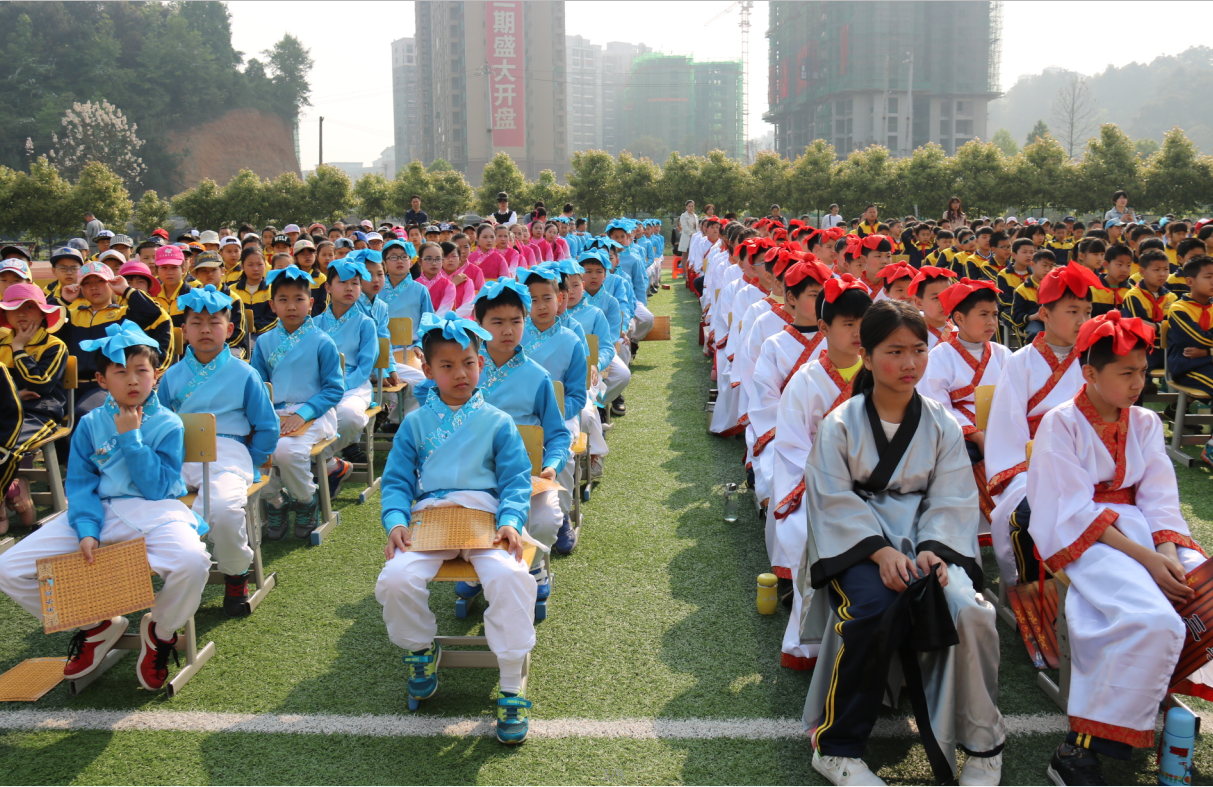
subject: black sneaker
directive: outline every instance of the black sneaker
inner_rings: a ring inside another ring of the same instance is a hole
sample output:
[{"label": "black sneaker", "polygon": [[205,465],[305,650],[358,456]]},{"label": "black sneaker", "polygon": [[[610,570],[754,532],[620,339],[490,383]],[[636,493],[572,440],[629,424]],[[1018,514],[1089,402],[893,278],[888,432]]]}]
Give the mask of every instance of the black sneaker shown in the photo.
[{"label": "black sneaker", "polygon": [[266,539],[275,542],[283,540],[289,527],[289,517],[291,505],[289,500],[284,500],[283,504],[277,507],[267,502],[266,507]]},{"label": "black sneaker", "polygon": [[248,582],[249,574],[247,571],[240,575],[225,575],[225,595],[223,604],[225,614],[229,617],[239,617],[248,616],[251,612],[248,602]]},{"label": "black sneaker", "polygon": [[292,505],[292,509],[295,515],[294,537],[299,540],[309,540],[312,533],[319,524],[319,500],[318,491],[312,495],[311,501],[303,502],[296,501]]},{"label": "black sneaker", "polygon": [[1063,742],[1054,753],[1047,771],[1047,776],[1054,785],[1105,785],[1109,784],[1104,777],[1097,754],[1087,749]]},{"label": "black sneaker", "polygon": [[330,496],[330,500],[335,499],[339,493],[341,485],[350,475],[353,471],[353,467],[352,463],[341,459],[336,459],[337,467],[328,473],[328,483]]},{"label": "black sneaker", "polygon": [[630,342],[630,348],[632,357],[635,358],[638,354],[640,346],[637,342],[629,340]]},{"label": "black sneaker", "polygon": [[618,417],[626,414],[626,406],[623,395],[619,395],[611,404],[611,410],[612,416]]},{"label": "black sneaker", "polygon": [[355,443],[348,446],[342,451],[342,457],[352,463],[359,464],[365,464],[368,458],[366,453],[360,444]]},{"label": "black sneaker", "polygon": [[386,434],[395,434],[398,430],[401,424],[389,422],[384,425],[380,430],[381,433]]}]

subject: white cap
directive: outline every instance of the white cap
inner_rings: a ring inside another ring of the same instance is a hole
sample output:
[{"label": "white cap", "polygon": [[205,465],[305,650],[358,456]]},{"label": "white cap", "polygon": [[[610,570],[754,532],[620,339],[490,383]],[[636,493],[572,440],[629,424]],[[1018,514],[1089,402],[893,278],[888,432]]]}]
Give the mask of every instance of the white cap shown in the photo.
[{"label": "white cap", "polygon": [[126,257],[119,251],[111,249],[104,252],[99,256],[98,261],[104,261],[110,258],[117,258],[121,263],[125,264],[127,261]]},{"label": "white cap", "polygon": [[300,227],[296,224],[289,224],[281,230],[284,233],[292,233],[290,232],[300,233],[301,231]]},{"label": "white cap", "polygon": [[366,238],[367,242],[374,240],[384,240],[381,234],[377,232],[370,232],[366,234]]},{"label": "white cap", "polygon": [[240,246],[241,244],[240,240],[234,236],[225,236],[219,241],[220,249],[230,245]]},{"label": "white cap", "polygon": [[23,278],[28,281],[32,280],[28,264],[23,259],[16,257],[11,257],[0,262],[0,273],[7,271],[15,272]]},{"label": "white cap", "polygon": [[218,244],[220,240],[218,233],[212,230],[206,230],[201,233],[199,237],[199,241],[204,244]]}]

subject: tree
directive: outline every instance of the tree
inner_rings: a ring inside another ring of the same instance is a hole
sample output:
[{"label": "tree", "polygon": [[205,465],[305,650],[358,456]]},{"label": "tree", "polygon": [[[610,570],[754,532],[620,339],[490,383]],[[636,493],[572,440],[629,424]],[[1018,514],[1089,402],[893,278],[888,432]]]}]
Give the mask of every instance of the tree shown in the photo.
[{"label": "tree", "polygon": [[771,205],[776,204],[783,206],[787,203],[790,192],[789,174],[793,165],[772,151],[765,150],[758,153],[749,168],[750,182],[750,193],[747,200],[747,210],[753,215],[765,216]]},{"label": "tree", "polygon": [[694,200],[698,211],[702,212],[707,204],[715,202],[716,196],[705,186],[702,176],[702,170],[705,160],[701,157],[690,155],[683,155],[675,151],[670,154],[662,168],[662,176],[660,192],[663,206],[673,215],[680,215],[687,200]]},{"label": "tree", "polygon": [[453,219],[467,213],[474,206],[475,196],[473,190],[460,172],[452,170],[432,174],[431,190],[422,195],[429,214],[437,218]]},{"label": "tree", "polygon": [[1213,174],[1208,157],[1198,157],[1195,147],[1179,128],[1174,128],[1165,135],[1161,149],[1147,160],[1143,172],[1145,209],[1161,214],[1166,213],[1181,214],[1196,210],[1198,206],[1213,202]]},{"label": "tree", "polygon": [[723,215],[726,211],[742,211],[750,187],[749,174],[741,162],[728,156],[724,151],[714,150],[709,152],[701,168],[702,183],[711,187],[711,200],[717,207],[717,215]]},{"label": "tree", "polygon": [[882,211],[886,208],[894,210],[901,205],[900,185],[896,181],[892,161],[886,148],[879,145],[871,145],[865,149],[853,151],[837,168],[833,180],[833,190],[844,215],[858,215],[868,203],[875,203]]},{"label": "tree", "polygon": [[571,190],[571,200],[581,213],[585,215],[591,224],[595,217],[605,218],[614,213],[617,206],[617,194],[613,187],[616,164],[615,160],[610,154],[601,150],[575,151],[570,162],[571,170],[566,176]]},{"label": "tree", "polygon": [[1029,211],[1036,208],[1063,207],[1072,177],[1073,167],[1060,143],[1047,134],[1030,143],[1007,166],[1007,189],[1003,199]]},{"label": "tree", "polygon": [[355,201],[351,191],[349,176],[343,171],[331,165],[321,164],[307,176],[305,183],[307,190],[306,199],[308,220],[330,224],[347,216],[353,207]]},{"label": "tree", "polygon": [[1133,141],[1115,125],[1110,123],[1101,125],[1099,137],[1090,139],[1084,159],[1076,168],[1076,179],[1070,204],[1075,210],[1083,212],[1103,212],[1111,203],[1111,195],[1118,190],[1124,190],[1133,195],[1141,195],[1141,161],[1134,150]]},{"label": "tree", "polygon": [[[222,189],[219,198],[220,209],[223,217],[221,225],[237,225],[244,222],[259,226],[270,222],[272,218],[267,209],[269,193],[268,185],[251,170],[242,168]],[[212,229],[217,228],[217,224],[204,227]]]},{"label": "tree", "polygon": [[1134,144],[1134,149],[1137,154],[1144,158],[1148,158],[1159,150],[1160,146],[1158,142],[1151,138],[1143,138],[1137,140]]},{"label": "tree", "polygon": [[398,170],[396,177],[389,185],[389,193],[387,205],[389,215],[403,217],[411,206],[411,197],[416,194],[422,198],[424,207],[429,215],[437,217],[431,205],[427,206],[424,201],[432,186],[432,178],[419,160],[414,160],[405,167]]},{"label": "tree", "polygon": [[389,215],[388,206],[392,187],[382,173],[369,173],[360,177],[353,187],[354,211],[361,218],[370,220],[375,223]]},{"label": "tree", "polygon": [[140,236],[149,237],[154,230],[167,224],[172,212],[172,204],[167,200],[160,198],[156,191],[147,189],[135,206],[133,224],[136,231]]},{"label": "tree", "polygon": [[957,192],[963,194],[968,215],[996,214],[1008,205],[1006,190],[1006,160],[1001,151],[992,143],[984,143],[975,138],[961,147],[951,161],[950,168]]},{"label": "tree", "polygon": [[172,197],[171,202],[172,211],[183,218],[188,225],[203,228],[218,228],[226,219],[225,208],[222,204],[222,193],[216,182],[209,178],[205,178],[195,187]]},{"label": "tree", "polygon": [[943,214],[949,199],[957,192],[949,166],[949,161],[942,147],[934,143],[929,143],[914,150],[910,156],[899,160],[895,163],[896,177],[903,183],[907,197],[904,204],[895,211],[900,214],[914,213],[918,215],[937,218]]},{"label": "tree", "polygon": [[522,207],[523,203],[518,201],[522,196],[525,184],[525,177],[508,153],[498,152],[483,170],[480,188],[476,191],[476,207],[481,215],[489,215],[495,210],[497,193],[505,191],[515,203],[515,208]]},{"label": "tree", "polygon": [[658,211],[661,205],[661,201],[658,189],[661,176],[661,170],[648,158],[636,158],[626,151],[619,155],[611,187],[616,195],[617,206],[624,214],[653,213]]},{"label": "tree", "polygon": [[1035,125],[1029,133],[1026,139],[1026,144],[1030,145],[1037,139],[1043,138],[1050,133],[1048,125],[1042,120],[1038,120]]},{"label": "tree", "polygon": [[816,210],[823,210],[832,200],[831,192],[833,176],[836,165],[836,155],[834,147],[825,140],[817,139],[793,162],[790,170],[788,188],[786,199],[789,203],[798,207],[799,212],[807,213]]},{"label": "tree", "polygon": [[264,184],[263,189],[265,196],[264,208],[267,222],[276,222],[280,226],[285,223],[298,223],[306,220],[306,184],[293,172],[286,172]]},{"label": "tree", "polygon": [[273,90],[273,102],[278,113],[296,123],[302,107],[311,106],[310,95],[311,91],[308,76],[314,63],[309,51],[297,38],[287,32],[271,49],[261,52],[267,57]]},{"label": "tree", "polygon": [[37,238],[46,240],[52,246],[54,240],[72,235],[83,226],[83,215],[73,214],[72,186],[60,176],[56,168],[44,157],[40,157],[31,162],[30,173],[18,172],[12,184],[12,204],[14,209],[11,215],[12,227],[27,231]]},{"label": "tree", "polygon": [[93,160],[84,166],[72,191],[70,212],[81,217],[86,212],[91,212],[106,225],[119,228],[124,228],[132,213],[132,205],[129,193],[123,184],[123,180],[102,163]]},{"label": "tree", "polygon": [[557,182],[555,174],[552,170],[543,170],[536,181],[527,183],[523,191],[523,204],[531,205],[538,201],[543,201],[548,208],[549,215],[556,215],[560,213],[563,206],[571,198],[571,189]]},{"label": "tree", "polygon": [[121,178],[128,187],[139,183],[146,168],[137,152],[145,143],[136,136],[137,126],[130,123],[119,109],[106,101],[75,103],[61,118],[62,136],[57,133],[51,135],[53,146],[48,153],[49,160],[54,163],[64,177],[74,179],[81,173],[88,162],[94,161],[102,163]]},{"label": "tree", "polygon": [[433,160],[427,169],[428,172],[433,173],[447,171],[453,171],[454,167],[445,159],[440,157]]},{"label": "tree", "polygon": [[1058,91],[1052,106],[1052,117],[1054,126],[1057,130],[1057,136],[1068,156],[1074,158],[1075,151],[1079,150],[1082,144],[1095,129],[1098,112],[1098,106],[1091,94],[1085,78],[1076,76]]},{"label": "tree", "polygon": [[1009,158],[1019,154],[1019,147],[1012,136],[1009,131],[1004,128],[1000,128],[995,133],[991,140],[1002,152],[1002,153]]}]

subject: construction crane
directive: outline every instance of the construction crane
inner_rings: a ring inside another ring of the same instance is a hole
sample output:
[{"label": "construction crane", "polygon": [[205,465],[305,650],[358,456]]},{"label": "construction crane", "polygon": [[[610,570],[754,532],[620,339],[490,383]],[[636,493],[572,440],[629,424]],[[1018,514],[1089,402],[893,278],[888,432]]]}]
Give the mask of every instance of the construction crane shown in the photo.
[{"label": "construction crane", "polygon": [[715,22],[735,10],[740,11],[739,28],[741,32],[742,52],[741,56],[742,68],[742,82],[741,105],[743,129],[742,134],[744,153],[747,164],[749,160],[749,119],[748,96],[749,52],[749,36],[751,24],[750,16],[754,4],[752,0],[737,0],[706,22],[705,27]]}]

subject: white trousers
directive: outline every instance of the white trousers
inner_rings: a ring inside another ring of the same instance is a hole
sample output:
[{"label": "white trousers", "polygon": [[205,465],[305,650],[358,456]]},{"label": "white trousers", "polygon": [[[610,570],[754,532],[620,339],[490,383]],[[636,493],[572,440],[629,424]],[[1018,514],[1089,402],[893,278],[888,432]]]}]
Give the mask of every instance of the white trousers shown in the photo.
[{"label": "white trousers", "polygon": [[[556,479],[563,489],[558,494],[562,513],[567,514],[571,511],[572,501],[572,494],[577,491],[574,488],[574,478],[576,458],[571,454],[563,469],[559,470]],[[569,431],[574,442],[580,434],[581,413],[577,413],[572,417],[565,420],[565,424]]]},{"label": "white trousers", "polygon": [[610,452],[605,440],[602,425],[594,399],[587,399],[587,404],[580,413],[582,431],[588,435],[588,447],[590,455],[605,456]]},{"label": "white trousers", "polygon": [[617,353],[609,365],[605,382],[606,388],[604,398],[605,403],[609,406],[618,396],[622,395],[629,384],[632,376],[625,360]]},{"label": "white trousers", "polygon": [[389,410],[390,416],[389,420],[393,423],[400,423],[403,417],[419,406],[414,393],[416,387],[426,379],[423,370],[397,362],[395,366],[395,370],[400,380],[409,384],[399,397],[401,406],[397,407],[397,395],[388,395],[386,404]]},{"label": "white trousers", "polygon": [[[157,624],[157,635],[165,639],[185,625],[198,608],[210,571],[210,557],[196,531],[182,522],[168,522],[143,533],[129,526],[108,510],[100,535],[102,547],[143,537],[145,541],[150,568],[163,579],[163,585],[150,612],[152,620]],[[0,589],[38,619],[42,619],[40,595],[36,564],[39,559],[75,552],[79,549],[79,536],[69,524],[64,511],[51,519],[47,523],[0,556]],[[184,513],[186,508],[175,499],[162,503],[179,506]]]},{"label": "white trousers", "polygon": [[[334,410],[330,410],[314,421],[304,434],[296,437],[280,437],[274,453],[274,471],[265,488],[267,500],[274,500],[281,490],[285,489],[294,501],[309,502],[317,491],[317,485],[311,469],[311,449],[317,442],[337,436],[337,421]],[[295,412],[297,406],[278,410],[279,416]]]},{"label": "white trousers", "polygon": [[[209,518],[204,518],[210,528],[206,536],[213,549],[213,554],[218,570],[227,575],[242,575],[250,569],[254,554],[249,545],[246,517],[248,490],[253,478],[251,459],[245,445],[230,438],[220,437],[216,439],[218,460],[210,464],[210,505]],[[191,491],[199,491],[202,484],[202,463],[189,462],[182,465],[182,478]],[[198,495],[191,509],[201,517],[204,513],[203,494]]]},{"label": "white trousers", "polygon": [[[554,543],[563,520],[563,513],[560,506],[559,494],[556,490],[531,495],[530,512],[526,531],[533,539],[549,549]],[[532,567],[540,565],[543,559],[543,551],[538,549],[532,562]]]},{"label": "white trousers", "polygon": [[[616,358],[622,361],[625,366],[630,366],[632,358],[629,340],[621,339],[616,342]],[[630,380],[630,372],[629,377]]]},{"label": "white trousers", "polygon": [[359,442],[369,419],[366,414],[374,395],[374,390],[369,381],[355,389],[346,391],[341,401],[334,410],[337,423],[337,440],[325,454],[331,456],[350,445]]},{"label": "white trousers", "polygon": [[[500,667],[501,690],[515,692],[521,691],[522,668],[526,657],[535,644],[534,619],[537,585],[526,564],[501,549],[462,550],[462,557],[472,563],[482,584],[489,605],[484,614],[485,632],[490,650],[497,656]],[[376,581],[375,596],[383,607],[383,616],[390,641],[399,647],[412,651],[428,649],[437,634],[436,618],[430,609],[428,583],[437,573],[443,561],[461,555],[460,549],[442,551],[397,553],[385,565]]]},{"label": "white trousers", "polygon": [[636,312],[632,324],[628,333],[628,337],[633,341],[640,342],[650,332],[654,324],[654,315],[648,310],[646,305],[638,301],[636,305]]}]

